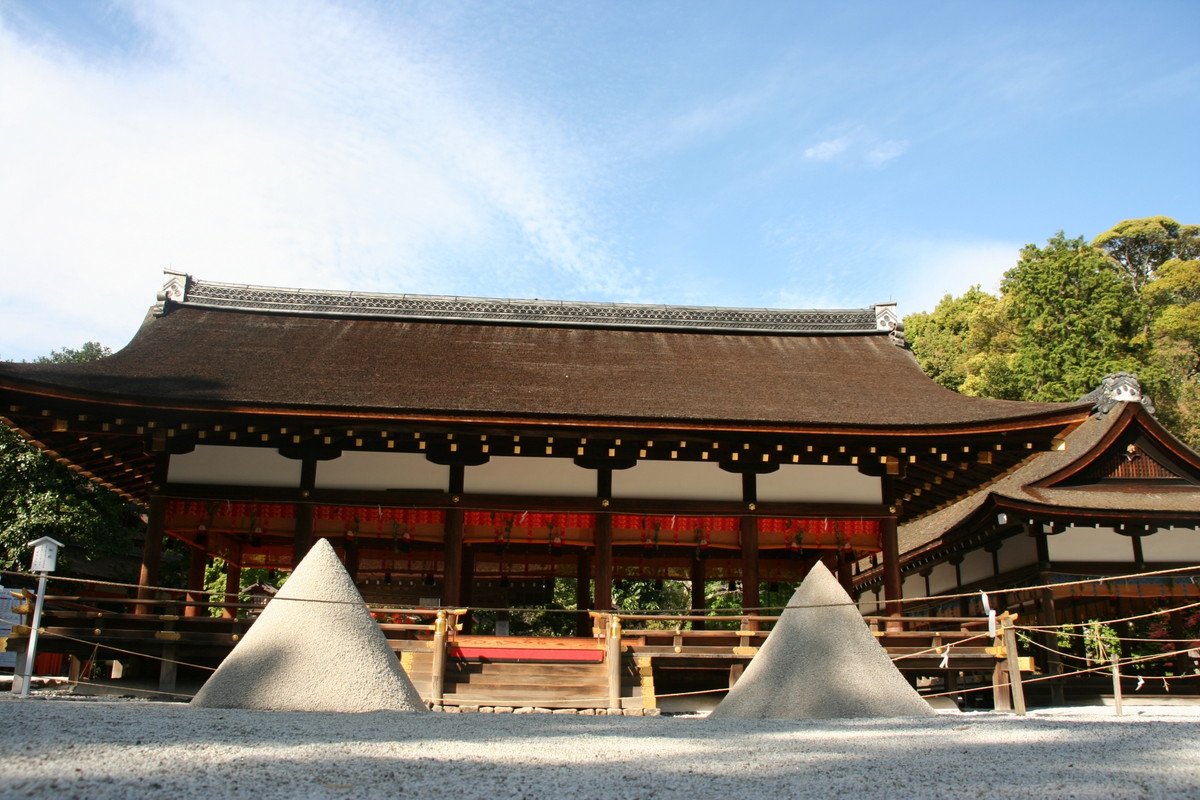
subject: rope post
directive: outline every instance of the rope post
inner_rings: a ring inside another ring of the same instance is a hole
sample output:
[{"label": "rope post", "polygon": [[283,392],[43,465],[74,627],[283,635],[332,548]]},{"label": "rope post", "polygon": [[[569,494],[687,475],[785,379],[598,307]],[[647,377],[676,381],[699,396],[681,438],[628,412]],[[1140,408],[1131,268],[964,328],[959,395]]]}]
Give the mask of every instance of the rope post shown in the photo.
[{"label": "rope post", "polygon": [[619,617],[611,615],[609,624],[606,659],[608,663],[608,708],[611,713],[615,711],[619,712],[621,708],[621,645],[622,629]]},{"label": "rope post", "polygon": [[1119,656],[1115,654],[1110,655],[1111,663],[1112,676],[1114,699],[1114,711],[1115,715],[1119,716],[1123,715],[1122,702],[1122,692],[1120,678]]},{"label": "rope post", "polygon": [[1002,620],[1002,630],[1006,652],[1009,686],[1015,712],[1019,715],[1026,715],[1026,708],[1017,645],[1015,629],[1012,623],[1015,616],[1005,614]]},{"label": "rope post", "polygon": [[447,647],[447,616],[445,610],[438,610],[435,621],[431,673],[431,701],[435,707],[442,707],[444,695],[444,681]]}]

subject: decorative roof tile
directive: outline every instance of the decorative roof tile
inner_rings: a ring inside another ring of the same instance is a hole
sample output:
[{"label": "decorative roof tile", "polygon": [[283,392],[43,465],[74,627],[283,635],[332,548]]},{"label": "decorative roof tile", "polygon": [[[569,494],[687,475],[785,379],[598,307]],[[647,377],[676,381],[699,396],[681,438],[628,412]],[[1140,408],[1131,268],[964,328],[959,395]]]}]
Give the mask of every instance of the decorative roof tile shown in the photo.
[{"label": "decorative roof tile", "polygon": [[202,281],[177,273],[168,273],[169,279],[159,296],[158,315],[169,312],[171,304],[201,308],[228,309],[295,315],[340,316],[418,321],[460,322],[568,327],[604,327],[634,329],[786,334],[875,334],[894,331],[898,324],[894,303],[861,309],[815,310],[794,310],[501,299],[426,295],[328,291],[255,286]]}]

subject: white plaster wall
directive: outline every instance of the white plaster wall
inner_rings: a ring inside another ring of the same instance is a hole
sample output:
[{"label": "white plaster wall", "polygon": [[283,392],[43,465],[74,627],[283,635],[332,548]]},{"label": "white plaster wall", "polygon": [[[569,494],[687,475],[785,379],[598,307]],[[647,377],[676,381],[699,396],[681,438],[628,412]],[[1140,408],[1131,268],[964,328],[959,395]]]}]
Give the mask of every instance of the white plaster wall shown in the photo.
[{"label": "white plaster wall", "polygon": [[742,501],[742,476],[722,470],[716,463],[664,461],[642,461],[631,469],[613,471],[613,494],[615,498],[644,498]]},{"label": "white plaster wall", "polygon": [[316,479],[316,488],[381,490],[392,489],[403,489],[447,491],[449,482],[449,468],[431,462],[421,454],[380,452],[346,452],[338,459],[317,462]]},{"label": "white plaster wall", "polygon": [[812,502],[878,504],[882,502],[882,483],[880,478],[862,474],[854,466],[834,465],[790,465],[784,464],[775,472],[757,476],[757,498],[763,502]]},{"label": "white plaster wall", "polygon": [[960,567],[963,585],[968,585],[974,582],[994,578],[994,572],[991,554],[980,548],[965,554],[964,559]]},{"label": "white plaster wall", "polygon": [[1200,530],[1192,528],[1177,528],[1173,530],[1161,530],[1153,534],[1141,538],[1144,560],[1151,562],[1170,562],[1186,564],[1200,564]]},{"label": "white plaster wall", "polygon": [[193,452],[171,456],[168,471],[168,481],[174,483],[221,484],[247,486],[298,487],[300,483],[301,461],[282,457],[276,450],[268,448],[198,445]]},{"label": "white plaster wall", "polygon": [[902,599],[914,598],[926,596],[925,579],[918,574],[913,574],[904,576],[902,587]]},{"label": "white plaster wall", "polygon": [[468,493],[587,497],[595,497],[597,486],[596,472],[576,465],[571,461],[547,458],[495,457],[482,466],[466,467],[464,489]]},{"label": "white plaster wall", "polygon": [[1127,562],[1132,563],[1134,558],[1133,547],[1130,537],[1121,535],[1108,528],[1080,527],[1069,527],[1061,533],[1047,537],[1051,561],[1116,562]]},{"label": "white plaster wall", "polygon": [[930,577],[930,582],[931,588],[934,594],[943,593],[952,593],[957,587],[955,567],[948,563],[941,563],[934,567],[933,571]]},{"label": "white plaster wall", "polygon": [[1036,540],[1032,537],[1023,534],[1019,534],[1003,541],[1002,546],[998,554],[1001,573],[1005,573],[1032,565],[1037,564],[1037,553]]}]

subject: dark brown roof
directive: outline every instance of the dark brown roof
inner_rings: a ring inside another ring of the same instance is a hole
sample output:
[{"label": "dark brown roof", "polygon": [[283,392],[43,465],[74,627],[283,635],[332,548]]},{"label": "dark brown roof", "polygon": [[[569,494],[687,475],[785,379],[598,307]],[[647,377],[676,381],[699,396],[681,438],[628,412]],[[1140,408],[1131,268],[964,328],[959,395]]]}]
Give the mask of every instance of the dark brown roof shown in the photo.
[{"label": "dark brown roof", "polygon": [[[187,292],[166,301],[161,316],[151,315],[130,344],[109,358],[88,364],[0,364],[0,384],[70,396],[171,408],[436,417],[449,419],[550,420],[674,425],[777,427],[790,430],[829,429],[885,431],[1000,430],[1082,415],[1080,404],[1023,403],[965,397],[940,387],[923,374],[910,353],[894,342],[893,329],[876,325],[877,309],[803,312],[546,303],[425,298],[435,310],[424,314],[413,296],[306,293],[307,300],[289,304],[266,296],[293,297],[294,291],[187,281]],[[541,324],[534,308],[540,304],[553,319]],[[447,322],[444,301],[455,304],[455,319]],[[364,297],[370,307],[354,311],[355,299]]]},{"label": "dark brown roof", "polygon": [[1200,486],[1182,481],[1173,484],[1156,481],[1102,482],[1087,486],[1073,485],[1066,478],[1109,456],[1132,426],[1163,446],[1182,473],[1191,473],[1192,479],[1200,470],[1200,456],[1175,439],[1137,402],[1116,403],[1108,413],[1096,413],[1066,436],[1064,450],[1041,453],[984,489],[948,507],[900,527],[900,545],[902,554],[930,546],[978,521],[980,513],[994,514],[997,509],[1023,509],[1038,517],[1062,513],[1075,518],[1081,524],[1091,524],[1094,520],[1144,516],[1149,521],[1171,517],[1200,518]]}]

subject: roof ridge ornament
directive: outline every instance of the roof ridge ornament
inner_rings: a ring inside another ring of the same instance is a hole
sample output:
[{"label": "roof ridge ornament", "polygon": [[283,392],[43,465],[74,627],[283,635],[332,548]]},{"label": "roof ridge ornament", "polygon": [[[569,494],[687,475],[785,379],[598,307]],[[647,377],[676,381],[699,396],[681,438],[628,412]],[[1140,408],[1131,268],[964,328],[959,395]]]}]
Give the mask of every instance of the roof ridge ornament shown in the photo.
[{"label": "roof ridge ornament", "polygon": [[904,332],[904,324],[899,315],[896,301],[890,301],[883,303],[878,303],[873,306],[876,318],[876,326],[878,330],[885,330],[889,332],[889,339],[898,346],[906,349],[908,345]]},{"label": "roof ridge ornament", "polygon": [[1118,402],[1140,403],[1151,415],[1155,414],[1156,410],[1151,398],[1143,393],[1137,376],[1131,373],[1122,372],[1105,375],[1099,387],[1081,398],[1081,400],[1093,402],[1098,413],[1102,416],[1107,414]]},{"label": "roof ridge ornament", "polygon": [[189,275],[171,270],[164,270],[167,279],[163,287],[156,296],[157,301],[152,310],[153,316],[162,317],[167,311],[167,302],[180,303],[186,302],[187,290],[191,279]]}]

